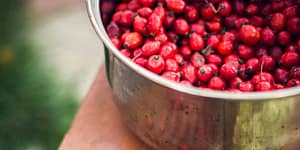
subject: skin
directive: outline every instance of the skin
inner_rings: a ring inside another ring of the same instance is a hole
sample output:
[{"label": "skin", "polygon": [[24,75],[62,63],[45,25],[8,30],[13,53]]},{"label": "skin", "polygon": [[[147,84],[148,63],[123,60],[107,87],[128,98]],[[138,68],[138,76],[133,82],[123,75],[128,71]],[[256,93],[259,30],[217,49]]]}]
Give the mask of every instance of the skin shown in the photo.
[{"label": "skin", "polygon": [[125,126],[121,123],[120,116],[117,109],[112,100],[112,93],[107,81],[105,73],[105,69],[106,68],[102,67],[99,72],[96,78],[87,95],[84,99],[80,108],[69,130],[65,136],[58,150],[87,150],[96,149],[103,150],[101,149],[110,150],[147,150],[144,145],[135,137],[128,130]]}]

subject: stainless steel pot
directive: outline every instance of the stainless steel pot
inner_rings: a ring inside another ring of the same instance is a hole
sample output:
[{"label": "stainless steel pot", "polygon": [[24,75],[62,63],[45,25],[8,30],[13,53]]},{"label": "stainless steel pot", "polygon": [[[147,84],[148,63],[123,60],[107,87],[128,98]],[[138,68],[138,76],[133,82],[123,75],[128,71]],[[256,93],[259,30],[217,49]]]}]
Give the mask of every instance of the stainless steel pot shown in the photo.
[{"label": "stainless steel pot", "polygon": [[183,86],[160,77],[135,64],[124,56],[113,46],[108,37],[105,30],[105,26],[110,17],[114,7],[118,0],[87,0],[88,13],[92,24],[96,32],[105,45],[107,75],[112,89],[115,96],[115,101],[120,111],[125,123],[132,131],[136,136],[155,149],[169,150],[175,150],[179,149],[186,150],[281,150],[300,150],[300,87],[271,92],[243,93],[230,93],[208,90],[202,90],[190,87]]}]

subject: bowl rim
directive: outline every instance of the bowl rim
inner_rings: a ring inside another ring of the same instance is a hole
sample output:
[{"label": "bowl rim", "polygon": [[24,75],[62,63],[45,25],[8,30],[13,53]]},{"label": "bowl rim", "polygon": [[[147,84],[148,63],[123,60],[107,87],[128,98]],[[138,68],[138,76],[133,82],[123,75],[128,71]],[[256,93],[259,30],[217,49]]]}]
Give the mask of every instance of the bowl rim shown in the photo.
[{"label": "bowl rim", "polygon": [[196,87],[189,87],[163,78],[136,64],[119,52],[119,51],[113,44],[110,40],[107,34],[101,18],[100,5],[100,0],[86,0],[86,5],[90,21],[95,31],[104,44],[113,54],[116,58],[136,73],[153,82],[161,86],[171,89],[175,91],[180,92],[191,95],[196,96],[204,97],[213,99],[232,100],[246,100],[252,101],[256,100],[258,101],[265,100],[278,99],[282,98],[295,96],[300,94],[300,87],[295,87],[287,89],[278,90],[266,92],[247,92],[235,93],[205,89],[201,90]]}]

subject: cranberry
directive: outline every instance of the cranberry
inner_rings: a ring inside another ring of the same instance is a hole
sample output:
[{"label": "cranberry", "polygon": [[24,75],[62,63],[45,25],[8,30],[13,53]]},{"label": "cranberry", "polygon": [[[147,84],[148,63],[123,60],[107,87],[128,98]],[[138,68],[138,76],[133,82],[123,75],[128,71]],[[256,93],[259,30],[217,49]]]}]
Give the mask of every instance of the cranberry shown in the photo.
[{"label": "cranberry", "polygon": [[137,10],[138,15],[142,16],[140,17],[145,17],[145,18],[149,17],[152,13],[152,9],[148,7],[143,7]]},{"label": "cranberry", "polygon": [[215,76],[216,77],[212,77],[210,81],[209,80],[208,88],[218,90],[224,90],[226,87],[226,83],[222,78]]},{"label": "cranberry", "polygon": [[255,86],[255,90],[258,91],[269,91],[273,89],[273,87],[271,83],[267,81],[262,81],[258,82]]},{"label": "cranberry", "polygon": [[275,33],[269,28],[264,28],[262,31],[261,35],[261,39],[263,43],[269,46],[270,46],[274,45],[276,38]]},{"label": "cranberry", "polygon": [[282,31],[278,33],[277,39],[278,43],[284,46],[286,46],[286,45],[290,44],[291,40],[291,34],[290,36],[289,32],[286,31]]},{"label": "cranberry", "polygon": [[254,91],[254,85],[249,81],[245,81],[247,82],[241,82],[239,85],[239,90],[243,92],[250,92]]},{"label": "cranberry", "polygon": [[189,40],[190,48],[195,51],[199,51],[203,49],[205,46],[205,45],[204,41],[202,37],[195,33],[192,33],[189,38]]},{"label": "cranberry", "polygon": [[232,9],[231,4],[227,1],[223,0],[225,1],[220,2],[219,5],[219,9],[218,14],[220,14],[222,16],[226,16],[230,15]]},{"label": "cranberry", "polygon": [[292,68],[289,73],[289,77],[292,78],[299,79],[300,81],[300,67],[295,67],[297,66],[293,67]]},{"label": "cranberry", "polygon": [[260,34],[256,29],[254,26],[250,25],[246,25],[242,26],[242,27],[239,32],[239,36],[240,38],[244,43],[252,45],[257,43],[260,39]]},{"label": "cranberry", "polygon": [[174,29],[177,34],[182,35],[187,35],[189,32],[189,27],[188,22],[184,19],[180,19],[182,18],[178,19],[177,19],[174,24]]},{"label": "cranberry", "polygon": [[161,77],[171,80],[171,81],[180,82],[180,74],[175,72],[167,71],[165,71],[161,76]]},{"label": "cranberry", "polygon": [[192,53],[192,51],[189,46],[185,45],[183,46],[179,49],[179,50],[182,55],[186,58],[189,58]]},{"label": "cranberry", "polygon": [[220,69],[220,73],[221,77],[222,77],[227,80],[231,79],[237,76],[238,71],[236,67],[230,63],[225,63],[227,64],[223,64]]},{"label": "cranberry", "polygon": [[297,15],[297,13],[298,9],[296,5],[293,6],[292,6],[285,8],[285,10],[283,12],[283,13],[287,18],[296,17]]},{"label": "cranberry", "polygon": [[206,3],[204,6],[203,5],[201,9],[200,7],[202,17],[205,19],[212,19],[215,15],[215,10],[214,6],[210,3]]},{"label": "cranberry", "polygon": [[123,46],[121,46],[121,42],[117,37],[113,37],[109,39],[111,39],[111,41],[116,48],[119,49]]},{"label": "cranberry", "polygon": [[182,67],[182,77],[183,79],[188,81],[192,83],[195,83],[197,80],[197,73],[196,69],[193,65],[189,64],[187,65]]},{"label": "cranberry", "polygon": [[239,56],[243,59],[247,59],[246,60],[254,56],[254,50],[250,47],[246,45],[241,44],[241,45],[238,46],[238,52]]},{"label": "cranberry", "polygon": [[253,76],[253,77],[251,81],[252,84],[255,85],[262,81],[266,81],[272,83],[274,82],[274,78],[273,77],[270,73],[266,72],[262,72],[260,73],[259,73]]},{"label": "cranberry", "polygon": [[204,64],[206,65],[202,65],[199,69],[197,73],[198,78],[202,81],[204,82],[208,82],[211,78],[213,75],[212,69],[210,65]]},{"label": "cranberry", "polygon": [[125,56],[129,58],[131,58],[132,57],[131,52],[127,49],[123,49],[119,51]]},{"label": "cranberry", "polygon": [[166,0],[167,7],[172,11],[176,12],[177,13],[182,13],[184,11],[186,4],[184,0]]},{"label": "cranberry", "polygon": [[223,41],[219,43],[217,49],[219,53],[219,54],[224,55],[228,55],[232,53],[233,49],[233,45],[232,41]]},{"label": "cranberry", "polygon": [[165,66],[165,62],[163,58],[161,56],[157,55],[152,55],[148,60],[146,67],[151,71],[157,74],[159,74],[164,70]]},{"label": "cranberry", "polygon": [[279,60],[280,59],[283,52],[281,48],[277,46],[273,47],[270,49],[270,54],[275,60]]},{"label": "cranberry", "polygon": [[218,66],[222,64],[222,59],[219,55],[215,54],[210,54],[206,56],[208,64],[209,63],[214,64]]},{"label": "cranberry", "polygon": [[215,35],[212,35],[208,37],[207,40],[207,46],[208,46],[213,49],[216,49],[218,45],[219,41],[220,42],[219,38]]},{"label": "cranberry", "polygon": [[137,48],[142,44],[143,38],[141,34],[137,32],[133,32],[129,33],[125,38],[125,42],[124,40],[123,46],[124,48],[133,49]]},{"label": "cranberry", "polygon": [[183,65],[184,59],[182,55],[180,54],[175,54],[174,59],[180,66]]},{"label": "cranberry", "polygon": [[288,81],[288,77],[289,73],[286,69],[282,68],[277,68],[274,72],[274,77],[276,82],[280,83],[284,83],[283,84],[287,82]]},{"label": "cranberry", "polygon": [[207,22],[206,25],[209,31],[213,32],[217,32],[217,33],[221,31],[222,30],[220,22],[212,21],[211,22]]},{"label": "cranberry", "polygon": [[278,11],[282,11],[285,6],[285,4],[284,0],[272,0],[272,7],[273,11],[278,12]]},{"label": "cranberry", "polygon": [[121,25],[128,27],[130,27],[133,23],[134,17],[133,19],[134,13],[130,10],[126,10],[122,12],[120,18],[120,20],[119,21]]},{"label": "cranberry", "polygon": [[282,64],[283,65],[287,67],[292,67],[299,64],[300,60],[299,54],[295,52],[285,52],[281,57],[280,61]]},{"label": "cranberry", "polygon": [[246,70],[247,72],[252,74],[253,73],[258,72],[260,69],[261,64],[260,63],[258,59],[256,58],[250,58],[246,63]]},{"label": "cranberry", "polygon": [[250,15],[256,15],[259,11],[259,7],[257,5],[253,4],[249,4],[246,9],[246,13]]},{"label": "cranberry", "polygon": [[292,87],[299,86],[300,84],[300,80],[296,79],[290,79],[287,84],[287,87]]},{"label": "cranberry", "polygon": [[233,77],[235,78],[231,79],[229,83],[231,88],[234,89],[239,89],[241,81],[242,82],[244,81],[239,77]]},{"label": "cranberry", "polygon": [[196,52],[191,56],[190,60],[191,64],[194,64],[192,65],[198,68],[201,66],[205,64],[205,59],[200,53]]},{"label": "cranberry", "polygon": [[271,71],[275,68],[276,63],[275,65],[275,60],[270,56],[265,55],[260,58],[260,62],[262,66],[260,66],[264,69],[262,70]]},{"label": "cranberry", "polygon": [[294,18],[290,18],[287,23],[287,30],[291,33],[295,35],[296,35],[300,34],[300,18],[292,17]]},{"label": "cranberry", "polygon": [[145,43],[142,48],[142,55],[148,57],[158,53],[160,50],[160,42],[158,41],[151,41],[146,43]]},{"label": "cranberry", "polygon": [[196,23],[194,23],[190,25],[190,31],[193,32],[197,33],[198,35],[203,36],[206,34],[205,26],[202,24]]},{"label": "cranberry", "polygon": [[173,58],[176,53],[178,52],[178,48],[177,47],[174,43],[170,42],[165,43],[162,47],[161,45],[160,51],[160,54],[164,59]]},{"label": "cranberry", "polygon": [[189,5],[187,7],[186,5],[185,19],[186,17],[188,21],[193,22],[197,20],[198,20],[199,16],[197,8],[193,6]]},{"label": "cranberry", "polygon": [[148,20],[147,29],[149,33],[149,34],[153,36],[157,34],[162,26],[162,21],[160,17],[160,16],[153,14],[149,16]]},{"label": "cranberry", "polygon": [[285,27],[286,21],[286,20],[285,16],[281,13],[277,13],[273,14],[273,15],[271,19],[270,25],[272,28],[272,29],[277,31],[281,30]]}]

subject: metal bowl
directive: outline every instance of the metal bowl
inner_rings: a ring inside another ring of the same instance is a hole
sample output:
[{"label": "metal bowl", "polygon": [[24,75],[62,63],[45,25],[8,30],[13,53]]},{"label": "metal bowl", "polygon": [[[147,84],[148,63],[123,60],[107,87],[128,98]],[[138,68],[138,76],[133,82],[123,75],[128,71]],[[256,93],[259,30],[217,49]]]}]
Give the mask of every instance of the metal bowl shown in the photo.
[{"label": "metal bowl", "polygon": [[114,47],[105,31],[105,26],[108,22],[115,6],[119,0],[87,0],[87,5],[89,17],[96,32],[104,44],[105,48],[107,76],[113,92],[115,96],[115,102],[118,107],[123,119],[125,123],[132,132],[143,141],[154,149],[173,150],[181,149],[196,150],[287,150],[300,150],[300,88],[298,87],[270,92],[240,93],[231,93],[209,90],[203,90],[191,87],[184,86],[162,78],[137,65],[123,55]]}]

